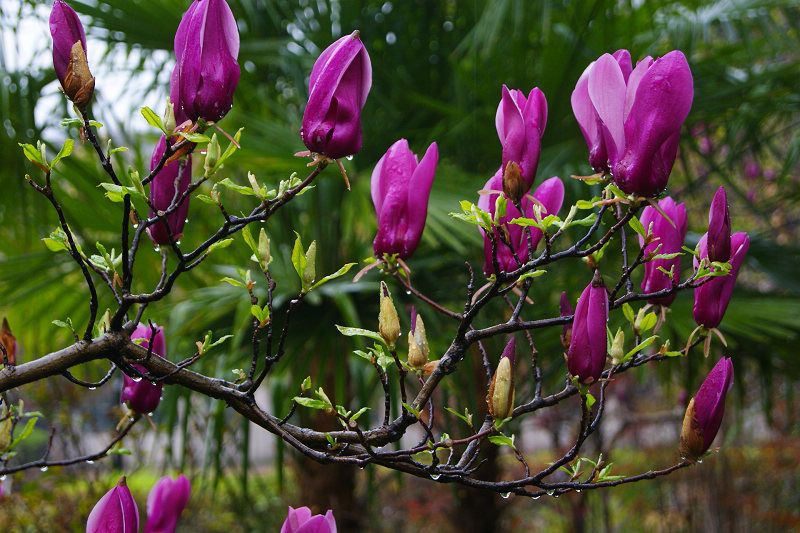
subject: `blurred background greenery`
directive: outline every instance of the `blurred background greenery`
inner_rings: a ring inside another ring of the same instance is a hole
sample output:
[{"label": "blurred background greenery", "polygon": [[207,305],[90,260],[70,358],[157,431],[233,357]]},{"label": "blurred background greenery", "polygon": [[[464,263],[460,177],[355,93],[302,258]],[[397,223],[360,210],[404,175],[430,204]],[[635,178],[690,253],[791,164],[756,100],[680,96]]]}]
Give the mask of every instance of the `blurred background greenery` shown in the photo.
[{"label": "blurred background greenery", "polygon": [[[539,85],[550,107],[538,177],[589,173],[585,147],[569,106],[570,93],[584,66],[604,52],[628,47],[635,58],[683,49],[695,78],[695,98],[668,193],[688,204],[691,246],[705,230],[707,205],[717,185],[728,187],[734,228],[750,232],[753,244],[723,326],[737,369],[736,393],[729,402],[722,452],[698,468],[665,479],[604,492],[528,502],[400,477],[370,467],[363,471],[311,465],[216,402],[169,386],[150,426],[141,425],[128,444],[134,455],[66,470],[20,474],[6,480],[8,495],[0,500],[0,529],[27,531],[80,530],[90,507],[121,471],[127,473],[142,505],[148,487],[159,473],[185,471],[194,481],[194,495],[182,527],[187,531],[262,531],[281,522],[287,504],[333,508],[344,530],[399,531],[562,530],[646,531],[787,529],[798,528],[798,337],[800,333],[799,221],[800,173],[800,2],[793,0],[642,1],[408,0],[229,0],[240,28],[242,75],[233,110],[221,124],[230,132],[244,126],[243,149],[226,168],[226,176],[243,184],[248,170],[270,184],[304,168],[298,132],[311,65],[320,51],[338,36],[358,28],[373,61],[373,87],[363,115],[364,149],[348,165],[354,189],[347,193],[333,170],[269,225],[280,306],[296,289],[289,259],[293,231],[319,243],[320,272],[370,256],[375,223],[368,189],[372,166],[392,142],[404,136],[418,154],[437,140],[441,157],[422,244],[411,262],[415,285],[438,300],[460,307],[466,278],[463,259],[479,265],[483,250],[475,230],[448,217],[462,199],[473,199],[501,160],[493,120],[502,82],[525,91]],[[53,214],[22,178],[30,169],[16,144],[43,139],[55,151],[69,134],[58,122],[69,114],[50,64],[49,1],[1,0],[0,61],[0,313],[7,315],[27,361],[67,344],[70,337],[50,321],[69,317],[78,325],[88,316],[81,276],[67,257],[49,253],[40,241],[55,225]],[[136,111],[141,104],[161,109],[172,65],[172,39],[186,0],[69,0],[88,28],[90,64],[98,80],[93,114],[106,125],[99,134],[130,149],[115,160],[117,167],[146,167],[156,137]],[[347,280],[329,284],[303,307],[302,322],[290,337],[292,352],[263,386],[263,399],[277,415],[285,412],[300,381],[309,373],[343,404],[368,404],[376,398],[374,374],[349,354],[353,344],[337,335],[333,324],[375,326],[377,274],[373,273],[356,285]],[[218,281],[249,264],[245,246],[239,242],[181,280],[168,300],[148,310],[147,317],[166,326],[170,358],[183,358],[207,329],[235,337],[196,366],[200,371],[229,378],[248,363],[249,303],[240,290]],[[617,424],[589,445],[598,450],[621,439],[614,453],[615,469],[631,474],[673,461],[681,406],[721,351],[706,361],[699,352],[660,368],[644,369],[619,381]],[[52,425],[60,451],[70,455],[98,448],[119,417],[118,380],[93,393],[57,379],[24,388],[23,398],[47,415],[22,455],[37,456]],[[105,200],[96,184],[107,180],[85,145],[54,176],[70,224],[86,246],[98,241],[112,248],[118,227],[118,205]],[[533,292],[536,303],[526,317],[552,316],[561,289],[576,298],[588,274],[577,261],[560,265]],[[532,425],[553,435],[551,446],[529,450],[533,464],[546,464],[571,437],[575,405],[537,417]],[[482,412],[480,370],[469,362],[444,386],[442,403]],[[183,239],[191,247],[221,223],[218,211],[195,201]],[[536,340],[552,388],[564,377],[557,330]],[[690,293],[674,302],[666,333],[679,345],[692,329]],[[136,266],[141,290],[157,280],[158,256],[146,245]],[[444,351],[453,327],[428,312],[434,354]],[[514,467],[501,456],[489,455],[484,475],[497,475]],[[566,178],[569,202],[590,195],[585,186]],[[101,376],[105,369],[99,363],[77,371],[83,377]],[[225,197],[232,213],[248,208],[243,200]],[[323,428],[331,422],[301,415],[301,421]],[[394,289],[404,307],[413,302]]]}]

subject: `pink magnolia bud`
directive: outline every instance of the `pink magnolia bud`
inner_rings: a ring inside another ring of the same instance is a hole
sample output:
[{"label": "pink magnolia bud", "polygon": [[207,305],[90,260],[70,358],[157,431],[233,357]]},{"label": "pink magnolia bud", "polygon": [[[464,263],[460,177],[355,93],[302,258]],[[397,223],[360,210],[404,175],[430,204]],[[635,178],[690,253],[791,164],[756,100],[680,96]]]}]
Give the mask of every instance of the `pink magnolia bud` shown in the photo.
[{"label": "pink magnolia bud", "polygon": [[145,533],[174,533],[181,514],[188,502],[191,492],[191,483],[182,473],[174,480],[167,476],[160,479],[152,488],[147,498],[147,521],[145,527]]},{"label": "pink magnolia bud", "polygon": [[709,211],[709,221],[707,239],[708,257],[711,261],[722,262],[726,262],[730,259],[731,249],[731,224],[726,192],[724,187],[719,187],[712,201]]},{"label": "pink magnolia bud", "polygon": [[384,254],[398,254],[400,258],[405,259],[411,256],[417,247],[424,229],[427,213],[428,203],[438,161],[438,148],[435,142],[429,146],[422,160],[418,162],[417,157],[410,149],[405,139],[401,139],[392,145],[373,170],[371,182],[371,193],[378,221],[378,230],[373,245],[375,255],[380,257]]},{"label": "pink magnolia bud", "polygon": [[176,118],[179,124],[188,118],[193,121],[200,119],[211,122],[220,121],[232,107],[233,96],[240,77],[240,69],[237,61],[240,43],[236,21],[230,8],[225,0],[195,0],[184,14],[175,36],[174,43],[176,62],[171,81],[171,100],[175,107]]},{"label": "pink magnolia bud", "polygon": [[734,374],[732,362],[729,357],[722,357],[708,375],[688,405],[683,422],[680,443],[680,453],[683,458],[693,460],[700,458],[710,447],[720,428],[724,412],[725,401],[727,393],[732,386]]},{"label": "pink magnolia bud", "polygon": [[496,112],[496,128],[502,147],[502,164],[501,169],[504,173],[508,164],[514,162],[519,168],[519,175],[524,183],[523,192],[527,192],[532,186],[538,165],[541,148],[541,138],[545,130],[547,118],[547,103],[544,95],[540,89],[536,88],[532,89],[526,99],[524,92],[503,85],[501,101]]},{"label": "pink magnolia bud", "polygon": [[[743,232],[737,232],[732,235],[730,239],[732,254],[730,259],[731,269],[727,275],[712,278],[701,285],[694,290],[694,300],[693,315],[697,324],[709,328],[716,328],[722,320],[731,298],[738,274],[748,250],[750,243],[748,235]],[[707,239],[708,233],[701,238],[699,245],[700,258],[708,257]],[[695,258],[695,269],[700,262]]]},{"label": "pink magnolia bud", "polygon": [[86,533],[115,533],[138,532],[139,528],[139,514],[137,506],[126,484],[125,478],[123,476],[116,486],[106,493],[97,503],[92,510],[87,520]]},{"label": "pink magnolia bud", "polygon": [[[590,97],[588,89],[588,74],[596,62],[592,62],[584,71],[579,79],[571,96],[571,102],[573,111],[589,150],[589,163],[597,172],[609,172],[608,155],[603,135],[602,124]],[[626,84],[632,70],[631,56],[628,50],[621,49],[614,53],[613,57],[618,63]]]},{"label": "pink magnolia bud", "polygon": [[[140,378],[133,378],[124,373],[123,377],[124,381],[120,399],[120,403],[126,403],[134,412],[145,414],[153,412],[160,402],[163,386],[161,382],[155,384]],[[163,327],[156,326],[155,336],[153,338],[151,327],[145,324],[139,324],[131,335],[131,340],[144,339],[139,346],[148,349],[152,340],[152,354],[156,357],[164,357],[166,350]],[[142,365],[133,365],[134,368],[142,372],[147,371]]]},{"label": "pink magnolia bud", "polygon": [[307,507],[303,507],[295,509],[290,506],[288,509],[288,514],[281,528],[280,533],[336,533],[337,529],[336,522],[332,511],[328,510],[325,515],[312,515],[311,510]]},{"label": "pink magnolia bud", "polygon": [[309,87],[309,97],[302,121],[301,137],[306,147],[311,151],[335,159],[355,154],[360,150],[362,143],[360,116],[372,84],[372,74],[370,58],[359,36],[359,31],[341,38],[325,49],[315,63],[310,76]]},{"label": "pink magnolia bud", "polygon": [[[628,76],[625,61],[605,53],[586,70],[586,88],[590,102],[600,121],[599,129],[608,159],[608,166],[617,185],[625,192],[649,197],[657,195],[665,188],[676,156],[681,127],[689,112],[693,98],[693,79],[685,56],[679,51],[673,51],[656,60],[648,57],[638,62]],[[577,97],[579,121],[589,134],[587,138],[596,139],[596,132],[588,128],[592,115],[580,90]],[[598,142],[590,142],[590,149]]]},{"label": "pink magnolia bud", "polygon": [[[645,255],[652,253],[657,250],[657,254],[669,254],[681,252],[687,229],[687,218],[685,204],[677,204],[671,197],[666,197],[658,202],[659,207],[671,220],[667,220],[652,206],[645,207],[640,220],[646,231],[652,226],[652,233],[653,239],[646,245]],[[643,292],[650,293],[670,288],[680,280],[681,260],[678,256],[671,259],[656,259],[648,261],[644,267],[644,278],[641,285]],[[650,303],[668,306],[674,301],[676,293],[666,296],[650,300]],[[671,278],[658,268],[660,267],[667,271],[671,269],[673,273]],[[644,238],[639,237],[640,246],[644,246]]]},{"label": "pink magnolia bud", "polygon": [[576,306],[573,323],[571,340],[567,353],[567,366],[570,374],[578,378],[581,383],[590,384],[600,379],[606,361],[607,349],[607,325],[609,306],[607,292],[600,274],[596,271],[593,279],[581,294]]},{"label": "pink magnolia bud", "polygon": [[64,92],[76,106],[82,109],[87,105],[93,94],[95,80],[89,69],[86,51],[87,46],[85,32],[83,27],[75,11],[63,0],[56,0],[53,5],[49,21],[50,30],[53,42],[53,65]]},{"label": "pink magnolia bud", "polygon": [[[524,264],[528,259],[528,246],[527,229],[521,226],[506,223],[512,219],[521,217],[534,218],[534,206],[537,202],[542,207],[542,217],[552,214],[557,215],[563,203],[564,193],[564,186],[559,177],[552,177],[539,185],[532,195],[533,199],[527,196],[523,198],[521,204],[524,213],[520,213],[510,202],[506,208],[506,215],[500,219],[500,224],[505,224],[509,239],[517,256]],[[503,188],[503,177],[499,170],[485,185],[483,194],[479,197],[478,207],[489,212],[494,217],[497,198]],[[496,243],[498,263],[501,271],[508,272],[516,270],[518,265],[510,248],[500,241],[499,233],[496,233]],[[494,272],[492,257],[492,247],[490,238],[481,230],[484,235],[484,272],[487,276]],[[531,226],[531,245],[535,249],[543,236],[542,232],[537,228]]]},{"label": "pink magnolia bud", "polygon": [[[192,158],[190,154],[184,161],[176,160],[166,164],[162,168],[155,176],[150,185],[150,201],[155,209],[166,212],[174,202],[180,202],[177,208],[160,221],[147,228],[148,234],[153,242],[160,245],[171,243],[170,234],[173,240],[179,240],[182,235],[189,208],[189,196],[184,194],[191,184],[191,170]],[[154,150],[151,159],[151,170],[155,169],[163,156],[166,149],[166,141],[163,135]],[[155,212],[151,210],[150,217],[155,216]]]}]

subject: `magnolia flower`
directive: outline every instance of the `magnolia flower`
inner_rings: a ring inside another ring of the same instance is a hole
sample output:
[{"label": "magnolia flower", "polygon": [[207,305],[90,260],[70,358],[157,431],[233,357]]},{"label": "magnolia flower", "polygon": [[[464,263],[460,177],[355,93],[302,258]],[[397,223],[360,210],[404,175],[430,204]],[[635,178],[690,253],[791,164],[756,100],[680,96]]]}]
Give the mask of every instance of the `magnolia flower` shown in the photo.
[{"label": "magnolia flower", "polygon": [[49,21],[50,30],[53,42],[53,65],[60,83],[66,95],[79,108],[83,109],[91,99],[94,90],[95,80],[90,71],[88,66],[86,37],[84,29],[75,11],[63,0],[56,0],[53,5]]},{"label": "magnolia flower", "polygon": [[[523,213],[519,212],[514,205],[509,203],[506,207],[506,215],[500,218],[500,224],[505,225],[512,249],[500,240],[499,229],[495,230],[495,236],[497,261],[501,271],[506,272],[512,272],[519,267],[514,255],[523,263],[527,262],[529,253],[527,228],[507,222],[519,217],[534,218],[534,206],[538,206],[541,210],[542,217],[553,214],[557,214],[563,204],[564,190],[563,182],[557,177],[553,177],[540,184],[530,197],[524,197],[521,202]],[[478,202],[478,207],[490,213],[494,217],[497,199],[503,186],[499,170],[485,185]],[[484,273],[488,276],[494,272],[491,239],[482,229],[481,232],[484,236]],[[530,227],[531,235],[530,244],[534,250],[544,234],[538,228]]]},{"label": "magnolia flower", "polygon": [[707,244],[708,250],[708,257],[711,261],[726,262],[730,259],[731,251],[731,224],[726,192],[724,187],[719,187],[712,201],[709,211],[709,218]]},{"label": "magnolia flower", "polygon": [[578,378],[581,383],[589,384],[600,379],[606,361],[607,349],[607,326],[609,307],[607,292],[600,274],[596,271],[593,279],[582,293],[576,305],[572,328],[570,344],[567,353],[567,364],[570,374]]},{"label": "magnolia flower", "polygon": [[[177,203],[177,207],[163,219],[148,227],[147,232],[153,242],[160,245],[164,245],[181,238],[189,209],[189,196],[185,194],[191,183],[191,172],[192,158],[190,154],[184,161],[176,160],[165,164],[155,176],[150,185],[150,201],[155,209],[166,212],[172,205],[173,201]],[[166,140],[163,135],[153,151],[150,165],[151,171],[157,167],[166,150]],[[156,212],[151,210],[150,217],[156,216]]]},{"label": "magnolia flower", "polygon": [[372,82],[372,70],[369,56],[359,36],[360,32],[356,31],[349,35],[342,37],[325,49],[315,63],[310,76],[309,87],[309,99],[303,116],[301,134],[304,144],[310,151],[335,159],[355,154],[360,150],[362,143],[360,115],[366,101]]},{"label": "magnolia flower", "polygon": [[[123,378],[124,382],[120,399],[120,403],[127,403],[132,410],[138,413],[146,414],[154,411],[160,402],[163,386],[161,382],[154,384],[146,380],[134,378],[124,374]],[[147,349],[152,345],[152,355],[160,357],[164,357],[166,350],[163,327],[156,326],[154,337],[150,325],[139,324],[131,335],[131,340],[142,339],[140,346]],[[135,369],[145,373],[146,369],[142,365],[132,365]]]},{"label": "magnolia flower", "polygon": [[188,479],[183,474],[174,479],[167,476],[161,478],[152,488],[147,498],[147,521],[145,527],[145,533],[174,533],[181,514],[188,502],[191,492],[191,485]]},{"label": "magnolia flower", "polygon": [[122,477],[116,486],[109,491],[96,503],[87,520],[86,533],[118,533],[139,532],[139,514],[137,506],[126,484],[125,477]]},{"label": "magnolia flower", "polygon": [[233,97],[241,73],[237,60],[240,43],[236,21],[226,0],[195,0],[184,14],[175,36],[174,43],[176,64],[172,74],[170,98],[175,107],[176,120],[180,123],[187,119],[194,121],[201,119],[211,122],[220,121],[232,107]]},{"label": "magnolia flower", "polygon": [[434,178],[438,160],[438,149],[435,142],[430,145],[420,162],[410,149],[405,139],[401,139],[392,145],[386,153],[378,162],[372,174],[371,185],[372,198],[378,220],[378,230],[373,245],[375,255],[380,257],[384,254],[397,254],[402,259],[406,259],[412,255],[419,243],[425,225],[429,197]]},{"label": "magnolia flower", "polygon": [[[625,192],[649,197],[657,195],[665,188],[676,156],[681,127],[689,112],[693,98],[693,78],[683,52],[673,51],[654,61],[650,56],[638,62],[634,69],[630,69],[629,54],[619,50],[615,55],[605,54],[590,65],[583,74],[573,94],[573,109],[589,146],[593,166],[602,170],[610,169],[615,183]],[[602,156],[604,150],[607,157],[607,164],[603,164]]]},{"label": "magnolia flower", "polygon": [[312,515],[311,510],[307,507],[302,507],[295,509],[290,506],[288,509],[288,513],[279,533],[336,533],[337,529],[336,522],[332,511],[328,510],[325,515]]},{"label": "magnolia flower", "polygon": [[724,412],[724,407],[726,395],[732,385],[734,372],[732,362],[729,357],[723,357],[714,367],[703,382],[696,394],[690,401],[685,414],[682,427],[680,443],[680,453],[683,458],[691,460],[697,460],[709,449],[720,428]]},{"label": "magnolia flower", "polygon": [[524,92],[503,85],[501,101],[496,111],[496,128],[502,147],[502,173],[507,176],[507,181],[517,182],[512,184],[506,184],[511,201],[518,201],[532,186],[538,165],[541,148],[541,138],[544,133],[547,119],[547,103],[544,95],[539,88],[533,88],[526,99]]},{"label": "magnolia flower", "polygon": [[[676,203],[672,198],[666,197],[658,202],[660,209],[669,217],[669,221],[657,210],[651,206],[645,207],[640,220],[645,229],[654,237],[645,247],[645,258],[648,254],[655,253],[659,255],[680,253],[682,248],[687,229],[687,218],[685,205]],[[641,286],[643,292],[649,293],[671,288],[674,284],[678,283],[680,278],[681,262],[680,255],[670,259],[653,259],[645,263],[644,267],[645,271]],[[650,300],[650,303],[668,306],[674,301],[676,294],[672,294]],[[644,238],[639,237],[640,246],[644,246]],[[672,271],[671,277],[663,271]]]},{"label": "magnolia flower", "polygon": [[[731,269],[727,275],[715,277],[708,280],[703,280],[702,284],[694,290],[694,300],[693,315],[697,324],[708,328],[715,328],[720,324],[730,301],[739,271],[749,248],[750,242],[747,233],[737,232],[730,237],[730,247],[732,251],[730,259]],[[708,258],[708,249],[707,245],[708,233],[701,238],[698,245],[699,259]],[[696,269],[699,265],[699,261],[696,257],[694,261]]]}]

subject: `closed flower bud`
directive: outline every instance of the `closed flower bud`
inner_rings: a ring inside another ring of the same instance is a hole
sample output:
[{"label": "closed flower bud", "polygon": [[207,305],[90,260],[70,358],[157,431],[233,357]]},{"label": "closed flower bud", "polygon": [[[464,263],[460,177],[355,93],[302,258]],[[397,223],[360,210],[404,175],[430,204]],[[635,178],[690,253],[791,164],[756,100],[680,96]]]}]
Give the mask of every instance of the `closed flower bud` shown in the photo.
[{"label": "closed flower bud", "polygon": [[92,510],[87,520],[86,533],[138,532],[139,528],[139,513],[136,503],[127,486],[125,477],[122,477],[116,486],[106,493],[97,503]]},{"label": "closed flower bud", "polygon": [[[707,280],[702,280],[702,284],[694,290],[694,300],[693,315],[697,324],[708,328],[715,328],[721,323],[733,292],[739,272],[749,248],[750,243],[748,235],[743,232],[737,232],[730,237],[732,253],[730,259],[731,269],[727,275],[715,277]],[[705,234],[701,239],[698,245],[700,259],[708,257],[707,239],[709,235]],[[698,258],[695,258],[695,269],[699,264]]]},{"label": "closed flower bud", "polygon": [[719,187],[712,201],[709,212],[709,218],[707,242],[708,259],[715,262],[726,262],[730,259],[731,251],[731,224],[726,192],[724,187]]},{"label": "closed flower bud", "polygon": [[175,480],[167,476],[161,478],[152,488],[147,498],[147,518],[144,533],[174,533],[181,514],[188,502],[191,492],[191,483],[185,475],[179,475]]},{"label": "closed flower bud", "polygon": [[310,287],[314,283],[316,276],[316,252],[317,246],[316,241],[312,241],[305,254],[306,264],[303,273],[303,287]]},{"label": "closed flower bud", "polygon": [[13,334],[7,319],[4,316],[1,327],[0,325],[0,345],[2,345],[2,353],[0,353],[0,363],[7,359],[9,366],[15,366],[17,362],[16,358],[17,350],[17,342],[15,337]]},{"label": "closed flower bud", "polygon": [[[647,230],[652,227],[651,233],[652,237],[645,248],[645,258],[650,254],[671,254],[681,252],[687,229],[687,220],[685,204],[677,204],[671,197],[666,197],[658,202],[659,208],[669,217],[669,221],[652,206],[645,207],[640,220],[643,226]],[[653,259],[645,263],[644,270],[644,276],[641,286],[644,293],[655,292],[670,288],[680,280],[681,260],[678,256],[671,259]],[[668,306],[675,300],[676,292],[667,296],[651,299],[650,303]],[[640,246],[645,246],[644,238],[639,237]],[[672,271],[671,277],[663,271]]]},{"label": "closed flower bud", "polygon": [[694,461],[700,458],[710,447],[720,428],[724,412],[725,399],[728,391],[732,385],[734,372],[732,362],[729,357],[723,357],[710,372],[700,387],[697,393],[690,401],[686,411],[682,426],[680,441],[680,455],[685,459]]},{"label": "closed flower bud", "polygon": [[[145,414],[153,412],[160,402],[163,386],[161,382],[154,384],[138,377],[134,378],[124,374],[123,378],[124,382],[120,402],[125,403],[135,412]],[[150,349],[152,341],[151,353],[155,357],[164,357],[166,352],[165,338],[163,328],[158,326],[155,327],[155,336],[149,325],[139,324],[131,335],[131,340],[143,339],[140,343],[141,348]],[[135,369],[141,372],[146,372],[145,368],[140,365],[132,365]]]},{"label": "closed flower bud", "polygon": [[615,335],[608,353],[613,365],[620,364],[625,354],[624,346],[625,338],[625,332],[619,327]]},{"label": "closed flower bud", "polygon": [[487,401],[489,413],[496,419],[500,420],[508,418],[513,413],[514,399],[514,381],[513,368],[515,360],[516,350],[515,338],[512,336],[507,343],[504,349],[497,367],[489,387]]},{"label": "closed flower bud", "polygon": [[360,150],[362,143],[362,136],[360,116],[372,84],[372,72],[370,59],[357,31],[339,39],[324,50],[315,63],[310,76],[309,87],[309,97],[302,121],[301,137],[306,147],[312,152],[336,159],[355,154]]},{"label": "closed flower bud", "polygon": [[262,270],[266,271],[272,260],[270,248],[270,241],[263,227],[260,229],[259,238],[257,246],[258,256],[258,260]]},{"label": "closed flower bud", "polygon": [[567,364],[570,375],[577,377],[582,384],[590,384],[600,379],[606,361],[607,351],[607,345],[608,295],[600,273],[596,271],[593,280],[584,290],[579,299],[575,310],[571,341],[567,353]]},{"label": "closed flower bud", "polygon": [[373,170],[371,181],[371,193],[378,221],[378,229],[373,245],[375,255],[380,258],[384,254],[396,254],[402,259],[406,259],[412,255],[419,243],[425,226],[429,198],[438,162],[438,148],[435,142],[430,145],[421,161],[417,162],[417,157],[410,149],[406,139],[401,139],[392,145]]},{"label": "closed flower bud", "polygon": [[[521,200],[522,214],[518,211],[514,205],[507,205],[505,216],[500,218],[499,224],[503,225],[514,251],[500,240],[500,229],[496,229],[496,238],[497,260],[501,271],[506,272],[514,271],[519,267],[514,256],[514,252],[522,263],[527,262],[529,254],[528,228],[513,224],[507,224],[510,220],[521,217],[534,218],[534,207],[537,203],[541,209],[542,218],[548,215],[556,215],[562,206],[564,195],[564,186],[562,181],[556,176],[542,182],[532,194],[533,200],[527,195]],[[499,171],[485,185],[483,191],[478,201],[478,207],[490,213],[494,219],[497,197],[503,189],[503,178]],[[481,229],[484,239],[484,272],[487,276],[494,273],[491,241],[488,235]],[[544,235],[538,228],[530,227],[531,235],[530,243],[534,250]]]},{"label": "closed flower bud", "polygon": [[[160,212],[167,212],[175,201],[178,207],[159,221],[147,228],[148,234],[153,242],[160,245],[170,244],[171,240],[177,241],[181,238],[189,208],[189,195],[184,195],[191,183],[191,170],[192,158],[190,154],[185,160],[176,160],[165,164],[150,183],[150,201],[155,210],[150,212],[151,218]],[[162,136],[152,155],[150,167],[151,171],[155,169],[166,151],[166,138]]]},{"label": "closed flower bud", "polygon": [[408,335],[409,350],[408,353],[408,362],[410,366],[416,369],[422,368],[428,361],[429,351],[429,347],[426,335],[424,323],[421,315],[417,314],[415,307],[411,316],[411,328]]},{"label": "closed flower bud", "polygon": [[312,515],[311,510],[307,507],[302,507],[295,509],[290,506],[288,509],[288,513],[279,533],[337,533],[337,525],[332,511],[328,510],[325,515]]},{"label": "closed flower bud", "polygon": [[[567,293],[563,291],[560,297],[560,316],[564,317],[569,316],[574,314],[574,310],[569,300]],[[571,342],[572,328],[572,323],[569,322],[564,324],[560,338],[561,338],[561,342],[564,349],[568,348]]]},{"label": "closed flower bud", "polygon": [[[547,120],[547,103],[544,95],[539,88],[533,88],[526,99],[524,92],[503,85],[501,100],[496,113],[496,128],[502,147],[502,160],[501,171],[517,173],[522,183],[515,183],[515,188],[522,191],[516,198],[518,199],[531,188],[536,174],[541,150],[541,138],[544,133]],[[512,161],[516,167],[507,168]],[[509,199],[514,200],[515,196],[509,196]]]},{"label": "closed flower bud", "polygon": [[53,41],[53,63],[57,76],[66,95],[79,109],[83,110],[91,99],[94,90],[95,80],[89,69],[86,51],[86,38],[84,29],[75,11],[63,0],[55,0],[49,21],[50,30]]},{"label": "closed flower bud", "polygon": [[[650,56],[638,62],[635,68],[629,72],[628,55],[618,53],[616,57],[606,53],[588,67],[576,88],[577,95],[573,95],[573,107],[591,150],[606,151],[610,171],[616,184],[625,192],[647,197],[655,196],[665,188],[676,157],[681,127],[691,107],[693,98],[693,78],[684,54],[679,51],[673,51],[654,61]],[[601,156],[596,155],[592,164],[603,169]],[[597,129],[593,131],[591,123],[597,113]],[[597,132],[602,136],[602,148],[598,148]],[[588,103],[584,96],[588,93]]]},{"label": "closed flower bud", "polygon": [[167,100],[164,114],[162,118],[162,121],[165,131],[171,134],[177,126],[174,105],[168,96]]},{"label": "closed flower bud", "polygon": [[174,104],[177,122],[181,123],[188,119],[194,122],[200,119],[210,122],[220,121],[232,107],[233,98],[240,76],[240,69],[237,61],[240,43],[237,23],[226,0],[195,0],[183,16],[174,39],[176,62],[171,81],[171,99]]},{"label": "closed flower bud", "polygon": [[205,176],[211,176],[218,161],[221,155],[221,149],[216,134],[213,134],[211,139],[206,148],[206,154],[204,162],[204,166]]},{"label": "closed flower bud", "polygon": [[521,175],[521,170],[518,164],[511,160],[505,167],[503,174],[503,192],[505,196],[515,204],[521,201],[528,189]]},{"label": "closed flower bud", "polygon": [[399,318],[391,296],[385,282],[381,282],[380,291],[379,331],[382,337],[390,347],[393,347],[401,333]]}]

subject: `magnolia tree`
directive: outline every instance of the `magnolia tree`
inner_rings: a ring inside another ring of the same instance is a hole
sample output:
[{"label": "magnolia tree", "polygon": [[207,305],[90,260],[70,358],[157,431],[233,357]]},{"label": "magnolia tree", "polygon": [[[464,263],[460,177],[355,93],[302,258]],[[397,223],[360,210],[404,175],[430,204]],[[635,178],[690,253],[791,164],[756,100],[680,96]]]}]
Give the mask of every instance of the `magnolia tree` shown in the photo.
[{"label": "magnolia tree", "polygon": [[[50,160],[42,144],[22,146],[24,154],[40,171],[25,178],[58,215],[59,227],[43,240],[51,250],[69,254],[83,274],[89,299],[89,323],[72,326],[74,344],[17,365],[15,340],[6,324],[2,339],[0,446],[3,476],[28,469],[71,465],[105,458],[143,416],[157,409],[164,386],[183,387],[221,401],[314,461],[364,466],[373,464],[442,483],[454,483],[533,498],[602,488],[664,476],[698,461],[708,452],[720,426],[734,365],[729,357],[721,358],[687,406],[675,463],[633,475],[615,475],[603,461],[580,456],[583,444],[602,422],[608,386],[623,372],[652,363],[679,360],[702,343],[707,357],[714,337],[726,343],[718,330],[749,244],[746,233],[732,233],[725,191],[720,187],[710,207],[707,232],[694,250],[682,246],[687,228],[686,206],[663,194],[676,157],[681,129],[693,101],[693,81],[689,64],[680,50],[634,63],[627,49],[603,55],[587,67],[572,92],[572,108],[587,144],[593,175],[573,177],[603,192],[564,207],[564,183],[558,177],[537,181],[541,138],[547,122],[547,102],[541,90],[502,89],[495,122],[502,151],[497,172],[479,189],[477,202],[462,201],[452,224],[472,223],[484,238],[484,263],[479,271],[465,264],[463,306],[452,310],[412,285],[413,255],[420,242],[440,153],[433,142],[419,159],[404,138],[391,145],[372,171],[371,188],[378,226],[372,261],[354,277],[355,283],[372,268],[380,272],[380,314],[372,330],[338,326],[343,335],[365,337],[371,347],[355,353],[374,369],[374,383],[385,400],[377,406],[338,405],[309,378],[298,384],[290,413],[271,413],[255,399],[278,362],[293,355],[289,334],[302,315],[304,298],[329,280],[346,275],[353,262],[332,273],[316,271],[316,244],[295,243],[291,258],[302,288],[280,309],[274,303],[275,288],[285,281],[273,278],[268,224],[278,211],[307,190],[329,168],[348,179],[340,159],[355,156],[363,145],[360,116],[371,87],[371,62],[357,30],[325,48],[310,73],[309,96],[300,131],[310,172],[269,185],[250,174],[248,186],[224,178],[226,161],[236,154],[241,131],[229,136],[219,124],[232,106],[239,75],[237,22],[225,0],[194,0],[174,35],[176,61],[164,115],[143,107],[144,120],[162,132],[147,172],[120,173],[112,163],[113,144],[100,141],[89,107],[96,81],[90,72],[84,31],[74,11],[63,0],[56,0],[50,20],[55,71],[76,115],[65,122],[80,126],[81,139],[92,146],[110,181],[99,184],[119,207],[120,230],[113,247],[96,243],[97,254],[76,239],[51,181],[51,169],[72,152],[72,139]],[[194,353],[170,354],[165,344],[170,331],[147,320],[148,311],[167,299],[180,276],[202,266],[208,256],[230,245],[248,246],[256,266],[241,279],[229,279],[251,303],[252,321],[240,325],[252,333],[252,361],[236,380],[194,372],[192,365],[226,339],[205,336]],[[120,398],[130,412],[104,449],[88,456],[52,459],[49,452],[26,465],[15,462],[13,448],[30,433],[32,416],[8,398],[12,389],[41,380],[66,378],[78,387],[95,388],[110,384],[118,370],[124,379]],[[512,423],[576,396],[577,435],[573,445],[541,470],[532,469],[515,443]],[[586,262],[585,286],[575,303],[562,291],[560,314],[535,320],[525,317],[536,308],[528,294],[561,260]],[[438,403],[435,391],[468,357],[480,357],[486,375],[486,410],[479,417]],[[657,334],[678,291],[693,290],[696,328],[687,339],[665,339]],[[179,243],[191,202],[209,203],[219,216],[219,228],[191,251]],[[522,464],[515,479],[482,479],[477,473],[483,449],[503,446]],[[430,352],[423,316],[435,312],[452,321],[447,348],[436,360]],[[154,245],[162,257],[160,280],[147,287],[137,278],[137,255]],[[119,519],[136,506],[122,482],[103,499],[116,499],[107,516],[91,515],[88,525]],[[322,431],[291,422],[297,409],[319,410],[341,424],[337,431]],[[406,338],[390,290],[402,290],[418,300]],[[533,334],[544,327],[559,329],[565,353],[538,353]],[[107,360],[111,369],[99,382],[87,382],[72,375],[72,368],[95,360]],[[288,531],[308,521],[332,525],[332,516],[311,517],[307,508],[289,512]],[[222,190],[253,202],[249,214],[233,215],[226,208]],[[452,412],[450,433],[467,434],[455,439],[432,424],[436,411]],[[189,483],[169,481],[158,490],[185,502]],[[543,367],[563,373],[565,382],[556,390],[544,390]],[[98,292],[107,290],[117,304],[100,317]],[[483,344],[496,336],[506,343],[501,355],[490,353]],[[505,317],[490,316],[488,303],[498,300],[509,309]],[[619,313],[616,332],[609,330],[609,313]],[[622,268],[608,266],[602,256],[616,256]],[[272,327],[275,313],[282,313],[282,328]],[[694,258],[690,269],[681,263],[685,255]],[[257,235],[249,227],[268,223]],[[362,417],[372,407],[376,416]]]}]

